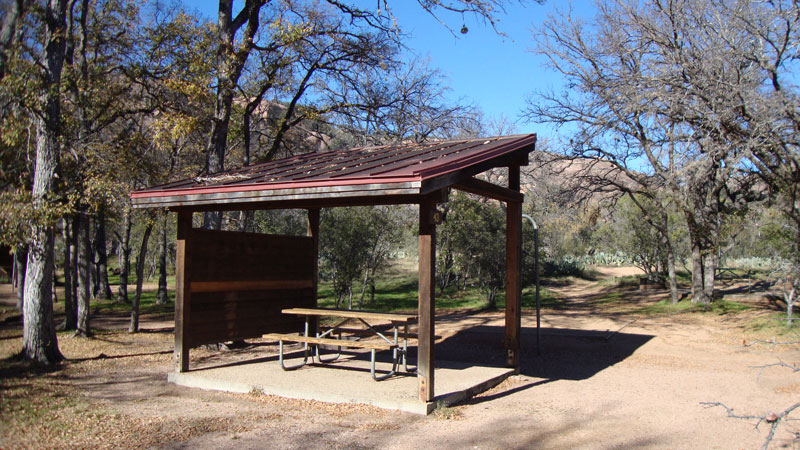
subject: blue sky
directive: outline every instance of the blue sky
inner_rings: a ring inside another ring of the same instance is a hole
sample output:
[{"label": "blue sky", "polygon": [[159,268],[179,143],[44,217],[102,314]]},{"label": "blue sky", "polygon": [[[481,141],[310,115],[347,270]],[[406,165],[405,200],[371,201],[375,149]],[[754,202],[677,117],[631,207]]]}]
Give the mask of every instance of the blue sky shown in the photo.
[{"label": "blue sky", "polygon": [[[531,30],[540,24],[555,7],[567,3],[557,0],[548,0],[543,6],[531,1],[524,4],[515,3],[506,7],[506,14],[499,16],[497,27],[505,36],[498,35],[492,28],[475,17],[466,16],[462,24],[461,15],[443,13],[438,17],[457,33],[456,37],[420,7],[415,0],[397,0],[390,3],[400,28],[410,36],[406,43],[412,53],[419,58],[429,58],[431,66],[439,69],[446,78],[445,85],[451,89],[449,97],[480,107],[489,119],[503,116],[516,121],[525,105],[525,99],[532,91],[561,86],[560,78],[542,66],[543,58],[530,52],[533,45]],[[216,17],[218,3],[214,0],[182,1],[212,19]],[[548,128],[539,125],[519,122],[515,131],[523,133],[538,132],[542,138]],[[353,0],[353,3],[375,7],[375,0]],[[584,1],[576,1],[576,10],[592,8]],[[469,32],[463,35],[458,32],[463,24],[469,28]]]}]

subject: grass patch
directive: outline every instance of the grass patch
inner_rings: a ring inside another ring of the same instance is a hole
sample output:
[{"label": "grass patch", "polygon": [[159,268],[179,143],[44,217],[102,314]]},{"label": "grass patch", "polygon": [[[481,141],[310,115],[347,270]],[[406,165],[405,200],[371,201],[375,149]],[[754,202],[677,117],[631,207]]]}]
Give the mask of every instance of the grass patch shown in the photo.
[{"label": "grass patch", "polygon": [[[551,291],[545,288],[540,286],[540,304],[542,308],[555,309],[561,310],[562,309],[566,309],[566,303]],[[535,309],[536,305],[535,296],[535,286],[530,286],[523,289],[522,300],[522,309],[525,310]]]},{"label": "grass patch", "polygon": [[757,318],[749,322],[745,328],[749,331],[762,335],[766,335],[774,337],[778,340],[789,340],[793,341],[800,338],[800,320],[797,320],[797,314],[794,315],[795,319],[791,327],[787,322],[785,312],[774,312]]},{"label": "grass patch", "polygon": [[677,270],[676,273],[676,280],[678,284],[691,284],[692,276],[690,271],[684,270]]},{"label": "grass patch", "polygon": [[602,278],[602,274],[594,268],[584,268],[578,272],[575,276],[582,279],[589,281],[596,281]]},{"label": "grass patch", "polygon": [[447,405],[441,401],[437,401],[436,406],[433,412],[434,417],[439,420],[451,420],[463,418],[462,417],[459,410],[455,407]]},{"label": "grass patch", "polygon": [[[128,275],[129,291],[131,291],[135,289],[136,278],[135,267],[132,268]],[[120,275],[109,272],[108,279],[110,285],[119,285],[120,279]],[[168,286],[174,286],[176,278],[174,274],[167,276],[167,280]],[[144,283],[157,283],[159,277],[155,276],[154,277],[148,278],[144,280]],[[174,272],[174,268],[170,268],[170,272]]]},{"label": "grass patch", "polygon": [[626,276],[616,277],[604,279],[599,281],[599,284],[605,286],[609,286],[622,288],[627,287],[638,287],[643,276],[637,275],[628,275]]},{"label": "grass patch", "polygon": [[689,301],[684,301],[674,304],[668,298],[659,302],[642,307],[632,312],[650,315],[685,313],[704,313],[720,315],[734,314],[752,309],[750,306],[738,302],[723,299],[717,300],[708,305],[698,304],[694,304]]},{"label": "grass patch", "polygon": [[[141,296],[139,310],[140,314],[166,314],[174,312],[174,305],[175,293],[173,289],[168,292],[168,302],[163,304],[156,303],[157,291],[144,291]],[[132,310],[132,304],[110,299],[112,300],[93,300],[90,305],[90,310],[94,313],[102,313],[119,314],[130,313]],[[129,292],[129,298],[132,302],[135,293]]]},{"label": "grass patch", "polygon": [[[366,293],[362,308],[368,310],[388,312],[416,310],[418,306],[418,281],[415,274],[404,273],[376,280],[375,300],[371,302],[369,292]],[[488,307],[485,293],[479,287],[469,286],[461,291],[454,286],[450,286],[441,293],[437,289],[436,296],[436,309],[456,309],[481,310]],[[335,308],[335,299],[332,283],[328,282],[321,282],[319,288],[319,307]],[[546,308],[563,309],[565,304],[550,291],[544,288],[540,288],[540,304]],[[535,300],[535,289],[532,285],[523,289],[522,309],[534,309],[536,305]],[[496,294],[497,308],[501,309],[505,308],[505,293],[502,289]],[[357,282],[353,294],[353,307],[358,308],[360,296],[360,286]],[[347,308],[346,297],[340,307]]]},{"label": "grass patch", "polygon": [[601,296],[593,300],[594,303],[603,304],[614,304],[623,302],[625,299],[625,293],[618,291],[611,291],[613,292],[608,292]]}]

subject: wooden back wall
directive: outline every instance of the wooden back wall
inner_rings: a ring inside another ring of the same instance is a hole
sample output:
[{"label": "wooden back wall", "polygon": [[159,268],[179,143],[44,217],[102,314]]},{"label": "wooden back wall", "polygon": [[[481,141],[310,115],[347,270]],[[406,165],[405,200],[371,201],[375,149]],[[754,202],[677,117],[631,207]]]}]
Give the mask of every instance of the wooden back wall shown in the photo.
[{"label": "wooden back wall", "polygon": [[314,282],[315,255],[312,237],[296,236],[281,236],[250,233],[193,229],[191,233],[191,260],[188,270],[188,314],[186,318],[184,339],[188,340],[189,347],[220,342],[257,337],[269,332],[300,331],[303,320],[281,314],[283,308],[317,306]]}]

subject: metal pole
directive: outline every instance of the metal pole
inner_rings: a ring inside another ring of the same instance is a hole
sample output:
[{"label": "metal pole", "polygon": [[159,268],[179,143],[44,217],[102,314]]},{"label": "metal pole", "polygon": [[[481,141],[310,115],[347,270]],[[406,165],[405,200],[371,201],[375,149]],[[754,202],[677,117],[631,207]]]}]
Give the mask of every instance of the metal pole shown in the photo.
[{"label": "metal pole", "polygon": [[523,217],[529,220],[534,230],[534,268],[535,290],[536,314],[536,321],[537,351],[537,355],[541,355],[541,330],[540,321],[541,323],[540,292],[539,265],[539,247],[538,226],[531,216],[526,214],[522,214]]}]

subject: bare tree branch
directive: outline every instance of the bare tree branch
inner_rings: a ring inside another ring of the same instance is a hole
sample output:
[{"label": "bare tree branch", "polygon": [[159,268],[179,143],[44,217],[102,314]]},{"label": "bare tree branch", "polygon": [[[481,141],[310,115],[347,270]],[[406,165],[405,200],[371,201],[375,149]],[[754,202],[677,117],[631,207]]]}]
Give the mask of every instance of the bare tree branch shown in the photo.
[{"label": "bare tree branch", "polygon": [[767,450],[774,436],[777,429],[783,420],[796,409],[800,408],[800,402],[796,403],[779,413],[771,413],[759,416],[753,415],[739,415],[734,413],[733,409],[722,403],[718,402],[701,402],[700,404],[708,408],[717,407],[721,407],[725,409],[729,418],[748,420],[757,420],[755,426],[756,430],[762,422],[767,422],[770,426],[770,430],[762,446],[762,450]]}]

